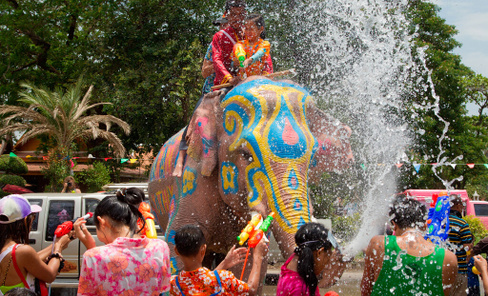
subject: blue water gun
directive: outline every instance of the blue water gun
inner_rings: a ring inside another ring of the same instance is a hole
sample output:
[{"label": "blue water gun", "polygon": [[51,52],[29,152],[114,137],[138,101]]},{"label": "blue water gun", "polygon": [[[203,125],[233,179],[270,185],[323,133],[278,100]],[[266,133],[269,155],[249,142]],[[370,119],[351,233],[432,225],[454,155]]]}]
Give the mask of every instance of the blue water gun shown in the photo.
[{"label": "blue water gun", "polygon": [[436,199],[434,195],[428,214],[427,227],[427,233],[425,237],[426,240],[429,240],[436,244],[440,245],[446,241],[448,237],[449,227],[449,220],[450,206],[449,197],[446,191],[440,191]]}]

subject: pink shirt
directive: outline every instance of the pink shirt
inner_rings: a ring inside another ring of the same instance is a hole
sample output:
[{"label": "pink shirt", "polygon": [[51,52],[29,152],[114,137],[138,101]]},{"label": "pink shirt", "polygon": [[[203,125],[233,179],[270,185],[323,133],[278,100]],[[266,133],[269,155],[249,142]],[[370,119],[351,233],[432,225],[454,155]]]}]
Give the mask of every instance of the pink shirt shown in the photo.
[{"label": "pink shirt", "polygon": [[167,244],[163,240],[156,239],[140,238],[142,239],[119,237],[113,242],[104,246],[93,248],[84,253],[82,267],[77,295],[102,295],[106,296],[117,295],[152,295],[156,296],[164,292],[169,291],[170,285],[170,270],[169,249]]},{"label": "pink shirt", "polygon": [[[304,281],[298,273],[287,268],[288,265],[296,254],[292,254],[289,258],[283,265],[281,268],[281,271],[277,287],[277,291],[276,296],[309,296],[308,288]],[[319,290],[317,287],[316,291],[315,296],[320,296]]]}]

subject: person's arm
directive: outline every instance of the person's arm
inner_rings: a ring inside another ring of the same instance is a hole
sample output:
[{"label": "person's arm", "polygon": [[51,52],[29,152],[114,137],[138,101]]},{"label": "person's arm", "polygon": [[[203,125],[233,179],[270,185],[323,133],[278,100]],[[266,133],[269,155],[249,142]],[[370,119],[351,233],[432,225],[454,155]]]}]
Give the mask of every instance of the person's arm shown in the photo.
[{"label": "person's arm", "polygon": [[224,260],[217,266],[215,270],[222,270],[229,269],[240,263],[244,262],[247,250],[245,247],[241,247],[236,249],[236,246],[234,245],[227,254]]},{"label": "person's arm", "polygon": [[488,264],[486,260],[481,255],[477,255],[473,257],[475,266],[478,270],[482,279],[484,291],[485,291],[485,295],[488,295]]},{"label": "person's arm", "polygon": [[[53,257],[47,264],[43,262],[36,251],[30,246],[26,245],[22,245],[17,248],[15,256],[19,268],[23,269],[27,272],[33,275],[34,277],[46,282],[50,283],[54,281],[58,273],[58,269],[61,263],[60,258]],[[61,250],[55,247],[54,253],[58,253],[61,254]]]},{"label": "person's arm", "polygon": [[384,249],[384,236],[379,235],[372,238],[365,253],[365,265],[363,275],[361,282],[361,296],[367,296],[371,295],[373,288],[373,284],[376,280],[378,276],[381,269],[383,263]]},{"label": "person's arm", "polygon": [[[60,238],[56,238],[57,242],[55,244],[55,250],[60,250],[62,251],[66,249],[71,241],[71,240],[68,233]],[[39,257],[44,262],[51,253],[52,249],[52,245],[49,245],[49,246],[38,252],[37,253]]]},{"label": "person's arm", "polygon": [[75,231],[76,236],[85,246],[88,249],[94,248],[96,245],[95,241],[93,237],[87,229],[86,225],[86,220],[82,218],[78,218],[73,225],[73,227]]},{"label": "person's arm", "polygon": [[444,295],[446,296],[450,295],[450,292],[451,288],[455,281],[457,275],[458,267],[457,262],[457,258],[454,253],[446,249],[443,263],[442,274],[442,282],[444,291]]},{"label": "person's arm", "polygon": [[206,59],[204,59],[202,66],[202,67],[201,71],[203,78],[207,78],[209,76],[214,73],[214,69],[212,61],[210,61]]},{"label": "person's arm", "polygon": [[62,190],[61,193],[66,193],[67,191],[68,184],[66,183],[65,182]]},{"label": "person's arm", "polygon": [[220,45],[221,39],[225,37],[222,33],[218,32],[214,35],[212,42],[212,51],[213,67],[217,76],[223,77],[222,81],[219,82],[219,84],[227,83],[228,82],[233,78],[226,68],[223,61],[221,43]]},{"label": "person's arm", "polygon": [[486,237],[482,239],[473,247],[473,253],[474,255],[478,255],[484,253],[488,253],[488,237]]},{"label": "person's arm", "polygon": [[264,239],[262,239],[253,250],[253,263],[251,271],[248,279],[249,295],[252,296],[256,295],[259,286],[260,280],[262,262],[268,251],[268,246]]}]

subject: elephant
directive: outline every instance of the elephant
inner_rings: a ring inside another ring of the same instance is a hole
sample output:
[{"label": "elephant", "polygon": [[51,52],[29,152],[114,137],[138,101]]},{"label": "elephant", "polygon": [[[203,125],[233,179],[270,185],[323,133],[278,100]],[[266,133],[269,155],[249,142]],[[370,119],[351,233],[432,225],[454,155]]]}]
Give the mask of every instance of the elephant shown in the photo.
[{"label": "elephant", "polygon": [[237,242],[236,238],[249,220],[252,212],[260,213],[264,218],[272,210],[277,216],[270,227],[285,260],[294,250],[294,234],[300,226],[312,220],[312,207],[308,192],[308,182],[319,179],[323,172],[346,169],[353,160],[350,142],[351,129],[318,108],[307,90],[291,81],[275,81],[259,76],[248,78],[236,86],[224,96],[220,90],[206,95],[190,120],[187,132],[188,151],[182,178],[172,177],[183,129],[166,142],[155,159],[150,172],[148,190],[150,199],[171,250],[171,266],[173,274],[178,271],[178,262],[173,249],[175,231],[186,224],[197,224],[203,230],[207,243],[207,254],[212,252],[225,254]]}]

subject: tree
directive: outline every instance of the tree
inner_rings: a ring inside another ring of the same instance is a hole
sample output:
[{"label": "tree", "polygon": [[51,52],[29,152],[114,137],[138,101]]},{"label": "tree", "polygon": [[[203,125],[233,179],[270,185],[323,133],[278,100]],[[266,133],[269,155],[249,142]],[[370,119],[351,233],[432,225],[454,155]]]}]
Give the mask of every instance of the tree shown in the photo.
[{"label": "tree", "polygon": [[[412,84],[424,84],[427,88],[417,88],[417,92],[405,98],[406,105],[409,110],[415,112],[416,116],[407,111],[405,116],[417,133],[413,134],[414,142],[410,155],[413,162],[428,164],[417,176],[412,166],[409,170],[403,170],[399,178],[399,184],[400,190],[411,188],[444,188],[449,181],[454,188],[464,188],[471,177],[469,172],[462,171],[461,166],[440,166],[433,173],[431,163],[447,162],[482,163],[487,160],[481,151],[484,145],[472,130],[469,120],[466,116],[465,103],[462,80],[464,76],[470,75],[472,71],[461,63],[460,56],[451,52],[456,48],[462,45],[453,38],[458,33],[454,26],[446,24],[445,20],[438,16],[439,7],[431,3],[418,0],[411,0],[408,15],[412,22],[412,33],[416,32],[416,45],[420,52],[425,52],[426,66],[431,72],[431,84],[428,77],[419,75],[422,71],[413,74]],[[464,175],[463,180],[454,180]],[[419,109],[413,106],[425,106]],[[432,108],[426,106],[437,106]],[[448,129],[444,131],[447,125]]]},{"label": "tree", "polygon": [[463,77],[462,82],[464,93],[468,102],[472,102],[478,106],[478,120],[476,123],[477,126],[482,126],[485,117],[484,112],[488,107],[488,79],[480,74]]},{"label": "tree", "polygon": [[53,91],[26,83],[21,84],[27,90],[20,93],[21,100],[27,107],[19,106],[3,105],[0,111],[0,115],[6,116],[3,120],[4,125],[0,130],[0,136],[17,131],[25,132],[21,140],[22,144],[32,138],[42,135],[48,135],[53,142],[53,146],[59,151],[70,152],[72,143],[77,139],[102,138],[108,141],[115,153],[120,157],[124,155],[125,149],[121,141],[116,134],[110,131],[112,124],[118,125],[127,135],[131,130],[127,123],[111,115],[86,114],[96,107],[101,105],[112,104],[107,102],[90,104],[90,97],[94,86],[90,86],[82,98],[82,78],[75,85],[68,88],[66,92],[59,88]]}]

